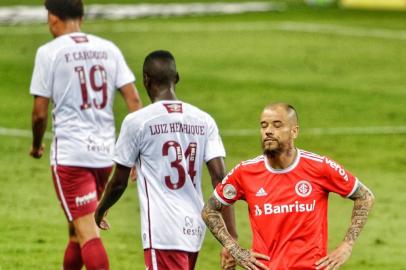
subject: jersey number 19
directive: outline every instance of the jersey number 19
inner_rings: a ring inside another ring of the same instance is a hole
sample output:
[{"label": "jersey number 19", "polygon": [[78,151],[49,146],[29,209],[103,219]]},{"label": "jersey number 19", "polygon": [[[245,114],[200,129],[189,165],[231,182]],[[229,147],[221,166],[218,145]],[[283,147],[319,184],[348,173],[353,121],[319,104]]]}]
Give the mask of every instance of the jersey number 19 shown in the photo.
[{"label": "jersey number 19", "polygon": [[[89,75],[91,89],[96,92],[100,92],[101,90],[102,95],[102,99],[101,103],[97,103],[96,99],[93,99],[93,104],[96,109],[102,109],[106,106],[107,102],[107,75],[105,69],[102,65],[95,65],[90,68]],[[86,79],[87,81],[85,69],[82,65],[75,67],[75,71],[78,75],[81,89],[82,99],[82,103],[80,107],[82,111],[83,110],[91,108],[92,104],[89,100],[88,95],[87,84]]]}]

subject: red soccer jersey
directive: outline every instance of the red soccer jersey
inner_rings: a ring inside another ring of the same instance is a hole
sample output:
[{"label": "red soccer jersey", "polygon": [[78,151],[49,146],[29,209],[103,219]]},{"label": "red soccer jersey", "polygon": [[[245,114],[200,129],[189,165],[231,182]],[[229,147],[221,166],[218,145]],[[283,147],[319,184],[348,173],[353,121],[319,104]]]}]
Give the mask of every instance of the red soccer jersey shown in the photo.
[{"label": "red soccer jersey", "polygon": [[271,258],[269,262],[264,262],[272,270],[299,270],[315,269],[315,262],[327,254],[327,216],[328,196],[329,192],[334,192],[346,197],[351,196],[358,185],[358,179],[329,158],[298,149],[298,154],[291,166],[282,170],[275,170],[268,163],[267,159],[262,156],[243,162],[236,166],[216,188],[214,194],[223,204],[228,205],[238,200],[244,200],[248,203],[250,220],[253,238],[252,250],[265,254]]}]

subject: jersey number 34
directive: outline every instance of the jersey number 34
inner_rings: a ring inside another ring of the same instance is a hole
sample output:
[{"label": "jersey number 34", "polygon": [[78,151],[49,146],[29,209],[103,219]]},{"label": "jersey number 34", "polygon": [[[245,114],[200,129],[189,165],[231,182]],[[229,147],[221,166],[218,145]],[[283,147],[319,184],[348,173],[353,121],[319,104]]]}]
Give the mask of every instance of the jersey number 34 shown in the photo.
[{"label": "jersey number 34", "polygon": [[[178,178],[176,182],[173,181],[170,176],[165,176],[165,183],[168,188],[174,190],[182,188],[184,186],[186,179],[186,174],[184,166],[182,164],[183,156],[183,152],[181,146],[178,142],[174,141],[168,141],[164,143],[162,150],[162,156],[169,156],[169,149],[173,148],[175,150],[176,156],[175,160],[170,163],[171,167],[176,169],[178,173]],[[188,147],[184,154],[185,158],[189,160],[187,170],[194,187],[196,183],[194,179],[196,174],[195,165],[196,152],[197,148],[197,143],[191,142]]]}]

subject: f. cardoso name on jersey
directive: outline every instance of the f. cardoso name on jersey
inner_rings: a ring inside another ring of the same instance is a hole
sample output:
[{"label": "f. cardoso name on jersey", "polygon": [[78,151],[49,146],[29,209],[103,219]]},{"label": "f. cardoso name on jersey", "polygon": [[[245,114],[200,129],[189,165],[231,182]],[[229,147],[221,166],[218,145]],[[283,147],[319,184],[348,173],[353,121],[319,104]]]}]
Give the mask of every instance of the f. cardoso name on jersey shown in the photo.
[{"label": "f. cardoso name on jersey", "polygon": [[74,61],[79,61],[94,60],[92,59],[99,60],[106,60],[108,59],[108,55],[107,51],[86,50],[85,50],[83,51],[78,51],[68,52],[64,54],[65,59],[66,63],[68,63]]}]

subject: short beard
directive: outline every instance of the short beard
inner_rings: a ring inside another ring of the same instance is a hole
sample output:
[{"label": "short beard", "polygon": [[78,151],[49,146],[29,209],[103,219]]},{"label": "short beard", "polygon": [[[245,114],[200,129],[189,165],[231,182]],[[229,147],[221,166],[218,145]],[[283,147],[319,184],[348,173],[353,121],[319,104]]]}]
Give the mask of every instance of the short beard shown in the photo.
[{"label": "short beard", "polygon": [[270,149],[266,148],[265,144],[263,141],[262,144],[263,154],[270,157],[275,157],[281,154],[282,152],[282,148],[279,144],[279,142],[278,141],[278,146],[276,148],[272,149]]},{"label": "short beard", "polygon": [[273,157],[272,158],[279,156],[282,152],[282,149],[278,148],[276,149],[271,149],[273,150],[265,149],[263,150],[263,154],[269,157]]}]

